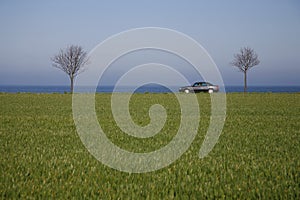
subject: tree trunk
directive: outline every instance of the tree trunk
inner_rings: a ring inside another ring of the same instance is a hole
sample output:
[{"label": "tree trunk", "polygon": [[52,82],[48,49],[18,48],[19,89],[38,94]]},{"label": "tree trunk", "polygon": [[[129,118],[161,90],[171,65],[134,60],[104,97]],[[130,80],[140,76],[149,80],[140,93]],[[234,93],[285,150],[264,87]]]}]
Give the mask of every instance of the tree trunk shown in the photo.
[{"label": "tree trunk", "polygon": [[74,77],[70,77],[70,92],[72,95],[73,91]]},{"label": "tree trunk", "polygon": [[247,71],[244,71],[244,93],[248,92],[247,91]]}]

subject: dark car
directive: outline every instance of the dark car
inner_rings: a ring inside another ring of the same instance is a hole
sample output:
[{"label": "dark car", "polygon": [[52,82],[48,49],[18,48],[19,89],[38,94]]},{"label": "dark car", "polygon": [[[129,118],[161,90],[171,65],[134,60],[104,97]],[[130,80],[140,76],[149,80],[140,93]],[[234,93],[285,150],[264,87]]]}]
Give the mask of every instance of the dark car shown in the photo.
[{"label": "dark car", "polygon": [[179,88],[179,92],[189,93],[192,92],[194,93],[199,92],[206,92],[210,93],[217,92],[219,91],[219,87],[218,85],[214,85],[208,82],[197,82],[195,83],[191,86],[186,86]]}]

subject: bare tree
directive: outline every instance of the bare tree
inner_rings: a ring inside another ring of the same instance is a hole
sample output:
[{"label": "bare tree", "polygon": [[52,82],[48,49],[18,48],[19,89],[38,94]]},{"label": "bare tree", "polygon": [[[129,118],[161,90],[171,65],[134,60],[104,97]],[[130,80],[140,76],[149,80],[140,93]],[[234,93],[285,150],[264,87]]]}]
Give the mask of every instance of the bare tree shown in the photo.
[{"label": "bare tree", "polygon": [[247,71],[253,67],[259,64],[260,62],[258,58],[258,56],[254,51],[254,50],[249,47],[245,47],[240,49],[240,53],[234,55],[234,59],[230,64],[235,67],[237,67],[240,71],[244,73],[244,92],[247,92]]},{"label": "bare tree", "polygon": [[51,58],[52,62],[53,62],[52,65],[57,68],[62,70],[63,71],[69,76],[70,80],[70,92],[73,93],[73,89],[74,81],[75,77],[82,72],[83,72],[84,68],[88,61],[87,54],[83,49],[81,46],[72,45],[63,50],[61,49],[59,53]]}]

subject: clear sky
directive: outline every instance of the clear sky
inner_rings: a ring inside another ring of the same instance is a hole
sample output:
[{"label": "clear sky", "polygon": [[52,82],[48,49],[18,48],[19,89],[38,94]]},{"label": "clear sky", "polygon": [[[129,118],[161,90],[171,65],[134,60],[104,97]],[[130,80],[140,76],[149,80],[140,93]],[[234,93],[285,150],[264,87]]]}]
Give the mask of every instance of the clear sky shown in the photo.
[{"label": "clear sky", "polygon": [[159,0],[147,1],[68,1],[54,0],[48,1],[30,0],[24,1],[0,0],[0,85],[69,85],[69,78],[61,71],[52,67],[50,59],[59,49],[71,44],[77,44],[83,46],[86,51],[92,50],[96,45],[110,36],[131,28],[146,27],[161,27],[173,29],[186,34],[193,38],[205,48],[218,66],[226,85],[243,85],[243,75],[229,64],[233,58],[233,54],[237,53],[242,46],[249,46],[255,50],[259,56],[261,63],[250,71],[248,76],[249,85],[300,85],[300,0],[256,0],[250,1],[234,0],[218,1],[214,0],[200,1],[163,1]]}]

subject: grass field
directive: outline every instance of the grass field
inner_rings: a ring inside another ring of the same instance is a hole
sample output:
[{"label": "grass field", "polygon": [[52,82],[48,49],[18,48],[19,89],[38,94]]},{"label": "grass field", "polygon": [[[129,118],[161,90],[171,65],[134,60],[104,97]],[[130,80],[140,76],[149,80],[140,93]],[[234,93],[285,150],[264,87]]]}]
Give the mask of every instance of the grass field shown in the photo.
[{"label": "grass field", "polygon": [[[256,93],[247,94],[237,93],[227,94],[227,116],[223,132],[212,152],[203,159],[199,159],[198,155],[200,147],[206,133],[209,122],[210,110],[210,94],[197,94],[200,103],[201,119],[198,134],[188,151],[175,162],[168,167],[152,172],[141,174],[130,174],[112,169],[97,161],[85,148],[76,132],[72,116],[72,96],[68,94],[0,94],[0,192],[1,198],[52,198],[65,199],[69,198],[134,199],[200,199],[204,198],[253,199],[261,198],[266,199],[300,199],[300,93],[288,94]],[[149,152],[168,144],[178,129],[180,122],[180,108],[174,94],[137,94],[132,97],[130,104],[130,109],[133,120],[138,124],[145,125],[150,122],[148,110],[152,104],[159,103],[167,109],[168,118],[164,127],[160,133],[153,138],[145,139],[137,139],[124,134],[116,125],[111,114],[109,94],[97,94],[96,99],[96,107],[97,115],[101,125],[111,140],[120,147],[134,152]]]}]

